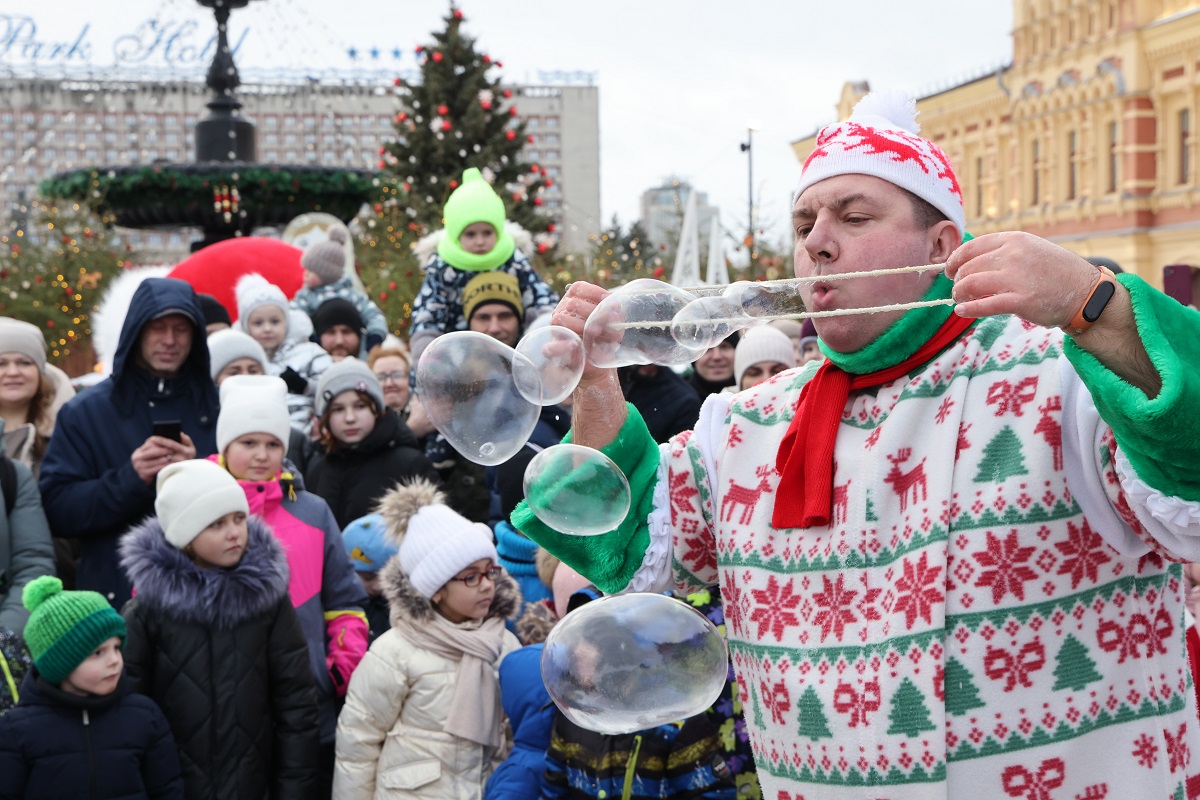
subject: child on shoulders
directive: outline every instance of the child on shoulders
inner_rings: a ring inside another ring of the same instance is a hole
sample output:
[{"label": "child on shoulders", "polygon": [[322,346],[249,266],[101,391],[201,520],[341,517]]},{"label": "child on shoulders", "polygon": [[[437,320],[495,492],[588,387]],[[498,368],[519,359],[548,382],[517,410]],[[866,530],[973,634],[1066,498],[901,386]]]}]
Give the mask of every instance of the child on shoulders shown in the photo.
[{"label": "child on shoulders", "polygon": [[328,232],[328,239],[309,246],[304,252],[301,263],[305,271],[303,288],[297,292],[291,303],[292,308],[301,311],[311,317],[324,302],[337,296],[352,303],[359,313],[366,328],[366,344],[363,353],[383,342],[388,332],[386,317],[374,302],[364,293],[355,287],[345,268],[346,264],[345,244],[348,240],[348,231],[343,227],[331,227]]}]

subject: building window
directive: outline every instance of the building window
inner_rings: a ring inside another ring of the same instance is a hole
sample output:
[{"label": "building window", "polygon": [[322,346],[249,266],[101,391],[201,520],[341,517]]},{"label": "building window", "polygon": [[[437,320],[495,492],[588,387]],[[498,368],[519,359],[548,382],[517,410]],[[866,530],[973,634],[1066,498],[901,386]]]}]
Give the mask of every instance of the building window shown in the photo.
[{"label": "building window", "polygon": [[975,210],[976,216],[983,217],[983,158],[977,157],[975,161]]},{"label": "building window", "polygon": [[179,123],[177,115],[173,114],[166,114],[163,119],[163,125],[166,127],[177,127]]},{"label": "building window", "polygon": [[559,128],[559,117],[555,116],[548,116],[545,121],[547,128]]},{"label": "building window", "polygon": [[1040,155],[1040,142],[1036,140],[1032,143],[1031,165],[1032,169],[1031,198],[1031,204],[1036,205],[1041,202],[1040,187],[1040,172],[1041,168]]},{"label": "building window", "polygon": [[1190,109],[1182,109],[1178,115],[1179,137],[1179,157],[1178,184],[1188,184],[1190,176]]},{"label": "building window", "polygon": [[527,128],[532,129],[537,129],[539,126],[540,120],[537,116],[532,116],[525,119]]},{"label": "building window", "polygon": [[557,161],[561,159],[561,151],[552,149],[545,151],[545,156],[547,160]]},{"label": "building window", "polygon": [[1078,189],[1078,148],[1077,150],[1078,134],[1075,130],[1068,133],[1067,154],[1067,199],[1072,200],[1076,198]]},{"label": "building window", "polygon": [[560,141],[560,138],[558,134],[548,134],[542,138],[545,144],[557,145]]},{"label": "building window", "polygon": [[1108,122],[1108,174],[1107,189],[1108,193],[1114,193],[1117,191],[1119,162],[1118,159],[1118,123],[1114,121]]}]

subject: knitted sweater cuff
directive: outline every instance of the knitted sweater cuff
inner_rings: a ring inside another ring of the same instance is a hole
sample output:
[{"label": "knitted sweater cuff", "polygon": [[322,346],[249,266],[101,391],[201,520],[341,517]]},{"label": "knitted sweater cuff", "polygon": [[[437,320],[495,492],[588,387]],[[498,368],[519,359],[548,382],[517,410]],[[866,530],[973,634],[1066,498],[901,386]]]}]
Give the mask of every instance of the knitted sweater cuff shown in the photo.
[{"label": "knitted sweater cuff", "polygon": [[[620,468],[627,478],[633,494],[629,512],[616,530],[596,536],[579,536],[564,534],[552,529],[535,516],[523,500],[511,515],[512,524],[524,534],[593,582],[602,592],[615,593],[626,588],[642,563],[650,542],[647,520],[653,508],[659,461],[659,449],[640,415],[632,405],[627,404],[628,415],[615,440],[601,450]],[[563,490],[573,477],[569,475],[551,485],[531,486],[531,495],[535,501]],[[570,442],[569,433],[563,442]]]},{"label": "knitted sweater cuff", "polygon": [[1194,412],[1200,405],[1200,312],[1184,306],[1132,275],[1124,274],[1117,278],[1130,293],[1137,331],[1162,382],[1161,392],[1152,399],[1118,376],[1068,338],[1063,351],[1090,392],[1103,420],[1111,427],[1119,445],[1140,480],[1165,495],[1200,502],[1200,474],[1195,469],[1195,454],[1200,447],[1200,426],[1195,425]]}]

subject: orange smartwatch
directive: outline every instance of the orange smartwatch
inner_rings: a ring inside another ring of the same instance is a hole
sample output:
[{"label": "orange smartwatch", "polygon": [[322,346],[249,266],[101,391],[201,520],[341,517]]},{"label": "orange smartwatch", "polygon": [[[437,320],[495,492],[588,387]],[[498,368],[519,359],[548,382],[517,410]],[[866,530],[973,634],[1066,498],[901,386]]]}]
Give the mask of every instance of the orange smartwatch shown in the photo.
[{"label": "orange smartwatch", "polygon": [[1081,334],[1093,325],[1099,318],[1101,314],[1116,293],[1117,285],[1114,274],[1108,269],[1103,267],[1099,267],[1099,277],[1088,297],[1070,322],[1066,327],[1070,334]]}]

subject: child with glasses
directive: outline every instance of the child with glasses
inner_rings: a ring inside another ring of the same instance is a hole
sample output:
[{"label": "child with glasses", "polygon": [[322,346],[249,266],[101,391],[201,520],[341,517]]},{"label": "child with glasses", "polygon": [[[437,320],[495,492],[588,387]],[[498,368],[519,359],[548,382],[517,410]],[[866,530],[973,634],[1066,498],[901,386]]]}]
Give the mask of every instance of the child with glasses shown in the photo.
[{"label": "child with glasses", "polygon": [[520,644],[503,623],[520,605],[519,589],[497,564],[497,555],[488,526],[467,520],[445,505],[445,497],[433,484],[419,480],[396,488],[381,500],[379,510],[399,551],[380,572],[380,579],[391,608],[392,628],[376,639],[353,676],[338,724],[334,796],[340,798],[455,798],[479,800],[484,785],[506,745],[497,674],[499,661]]}]

